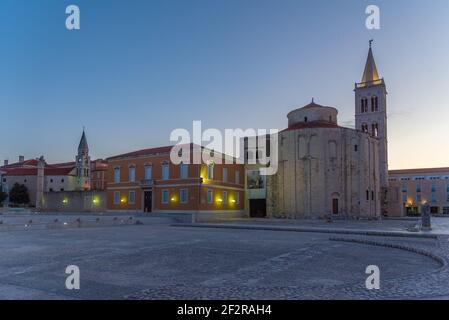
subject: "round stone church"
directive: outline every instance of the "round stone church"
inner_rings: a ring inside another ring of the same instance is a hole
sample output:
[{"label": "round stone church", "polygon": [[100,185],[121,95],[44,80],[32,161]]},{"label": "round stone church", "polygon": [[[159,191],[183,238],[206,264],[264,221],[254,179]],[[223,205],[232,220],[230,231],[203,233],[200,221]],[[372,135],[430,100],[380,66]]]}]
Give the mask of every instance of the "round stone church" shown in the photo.
[{"label": "round stone church", "polygon": [[317,218],[327,216],[348,218],[353,217],[375,218],[385,214],[388,201],[387,102],[387,92],[384,79],[379,77],[370,42],[370,46],[361,82],[355,84],[355,128],[342,127],[338,123],[338,109],[317,104],[313,101],[304,107],[291,111],[287,116],[289,126],[278,134],[279,146],[278,154],[279,162],[277,174],[267,178],[267,194],[266,203],[267,215],[273,217],[298,218]]}]

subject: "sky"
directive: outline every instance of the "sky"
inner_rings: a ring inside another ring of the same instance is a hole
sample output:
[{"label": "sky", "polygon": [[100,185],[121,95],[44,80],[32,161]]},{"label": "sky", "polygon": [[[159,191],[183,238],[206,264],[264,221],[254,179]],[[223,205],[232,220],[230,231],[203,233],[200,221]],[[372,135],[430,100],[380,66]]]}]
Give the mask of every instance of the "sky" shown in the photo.
[{"label": "sky", "polygon": [[[397,0],[393,1],[331,0],[126,0],[1,0],[0,5],[0,159],[17,160],[19,154],[31,159],[43,155],[50,163],[74,160],[83,126],[86,130],[92,158],[103,158],[139,149],[173,144],[169,141],[171,130],[178,128],[192,129],[192,120],[201,120],[203,128],[275,128],[282,129],[287,126],[287,112],[310,103],[313,96],[317,103],[336,107],[339,111],[339,123],[344,126],[354,126],[354,83],[361,80],[368,49],[368,40],[374,38],[373,51],[380,75],[385,79],[388,92],[388,125],[389,165],[391,169],[449,166],[449,151],[447,138],[449,111],[449,18],[449,0]],[[82,29],[69,31],[65,28],[66,7],[71,4],[79,5]],[[380,7],[381,30],[368,30],[365,26],[365,9],[370,3]]]}]

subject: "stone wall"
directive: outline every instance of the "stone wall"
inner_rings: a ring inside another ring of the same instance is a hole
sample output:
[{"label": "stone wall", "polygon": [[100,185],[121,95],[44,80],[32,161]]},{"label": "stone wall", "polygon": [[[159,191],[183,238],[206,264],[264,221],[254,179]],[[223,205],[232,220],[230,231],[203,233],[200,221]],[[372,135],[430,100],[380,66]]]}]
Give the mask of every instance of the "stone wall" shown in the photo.
[{"label": "stone wall", "polygon": [[102,191],[69,191],[65,192],[44,192],[43,206],[42,210],[45,211],[68,212],[99,212],[106,211],[106,192]]}]

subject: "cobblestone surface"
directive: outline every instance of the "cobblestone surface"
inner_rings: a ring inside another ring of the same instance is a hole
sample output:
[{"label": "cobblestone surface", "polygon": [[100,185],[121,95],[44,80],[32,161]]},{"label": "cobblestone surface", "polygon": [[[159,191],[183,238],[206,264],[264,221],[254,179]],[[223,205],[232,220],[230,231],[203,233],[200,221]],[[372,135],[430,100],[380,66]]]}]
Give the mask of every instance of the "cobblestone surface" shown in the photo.
[{"label": "cobblestone surface", "polygon": [[[356,243],[362,246],[366,246],[368,251],[370,246],[382,247],[386,250],[397,249],[411,252],[431,258],[440,263],[440,268],[434,271],[424,272],[417,270],[416,274],[391,279],[381,280],[381,288],[377,290],[367,290],[364,283],[358,282],[337,285],[325,284],[317,286],[310,285],[300,286],[250,286],[242,285],[248,276],[256,272],[263,272],[263,268],[259,270],[246,270],[232,281],[210,282],[195,286],[187,286],[183,284],[148,289],[126,297],[130,299],[224,299],[272,299],[276,300],[280,299],[309,300],[326,299],[330,300],[367,299],[373,300],[380,299],[431,299],[438,298],[447,299],[449,295],[449,239],[444,237],[434,241],[423,241],[419,242],[394,238],[380,240],[376,237],[331,237],[330,240],[338,242]],[[299,265],[310,253],[314,254],[323,248],[316,248],[311,247],[300,250],[289,256],[288,263],[293,259]],[[329,246],[328,251],[333,249]]]},{"label": "cobblestone surface", "polygon": [[[448,238],[441,237],[437,239],[292,232],[261,230],[195,228],[188,227],[180,228],[171,227],[172,219],[139,217],[145,225],[127,225],[118,227],[74,228],[40,229],[32,226],[28,231],[2,231],[0,245],[0,299],[247,299],[421,299],[449,297],[448,250]],[[74,264],[79,266],[81,273],[81,291],[72,291],[65,289],[65,267]],[[381,290],[369,291],[363,287],[366,279],[365,268],[371,264],[379,265],[381,272]],[[9,217],[14,222],[21,222],[30,219],[23,217]],[[45,216],[38,222],[53,221],[56,217]],[[68,216],[58,217],[61,222]],[[100,220],[113,218],[108,216]]]}]

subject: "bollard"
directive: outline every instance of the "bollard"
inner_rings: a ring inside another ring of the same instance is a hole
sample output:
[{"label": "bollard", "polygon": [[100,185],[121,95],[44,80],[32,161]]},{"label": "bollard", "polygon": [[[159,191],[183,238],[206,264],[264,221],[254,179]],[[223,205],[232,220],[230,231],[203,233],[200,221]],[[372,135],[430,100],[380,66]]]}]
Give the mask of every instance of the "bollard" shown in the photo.
[{"label": "bollard", "polygon": [[426,203],[427,204],[422,205],[421,209],[422,213],[421,218],[421,230],[424,231],[429,231],[432,229],[431,226],[431,221],[430,206]]}]

